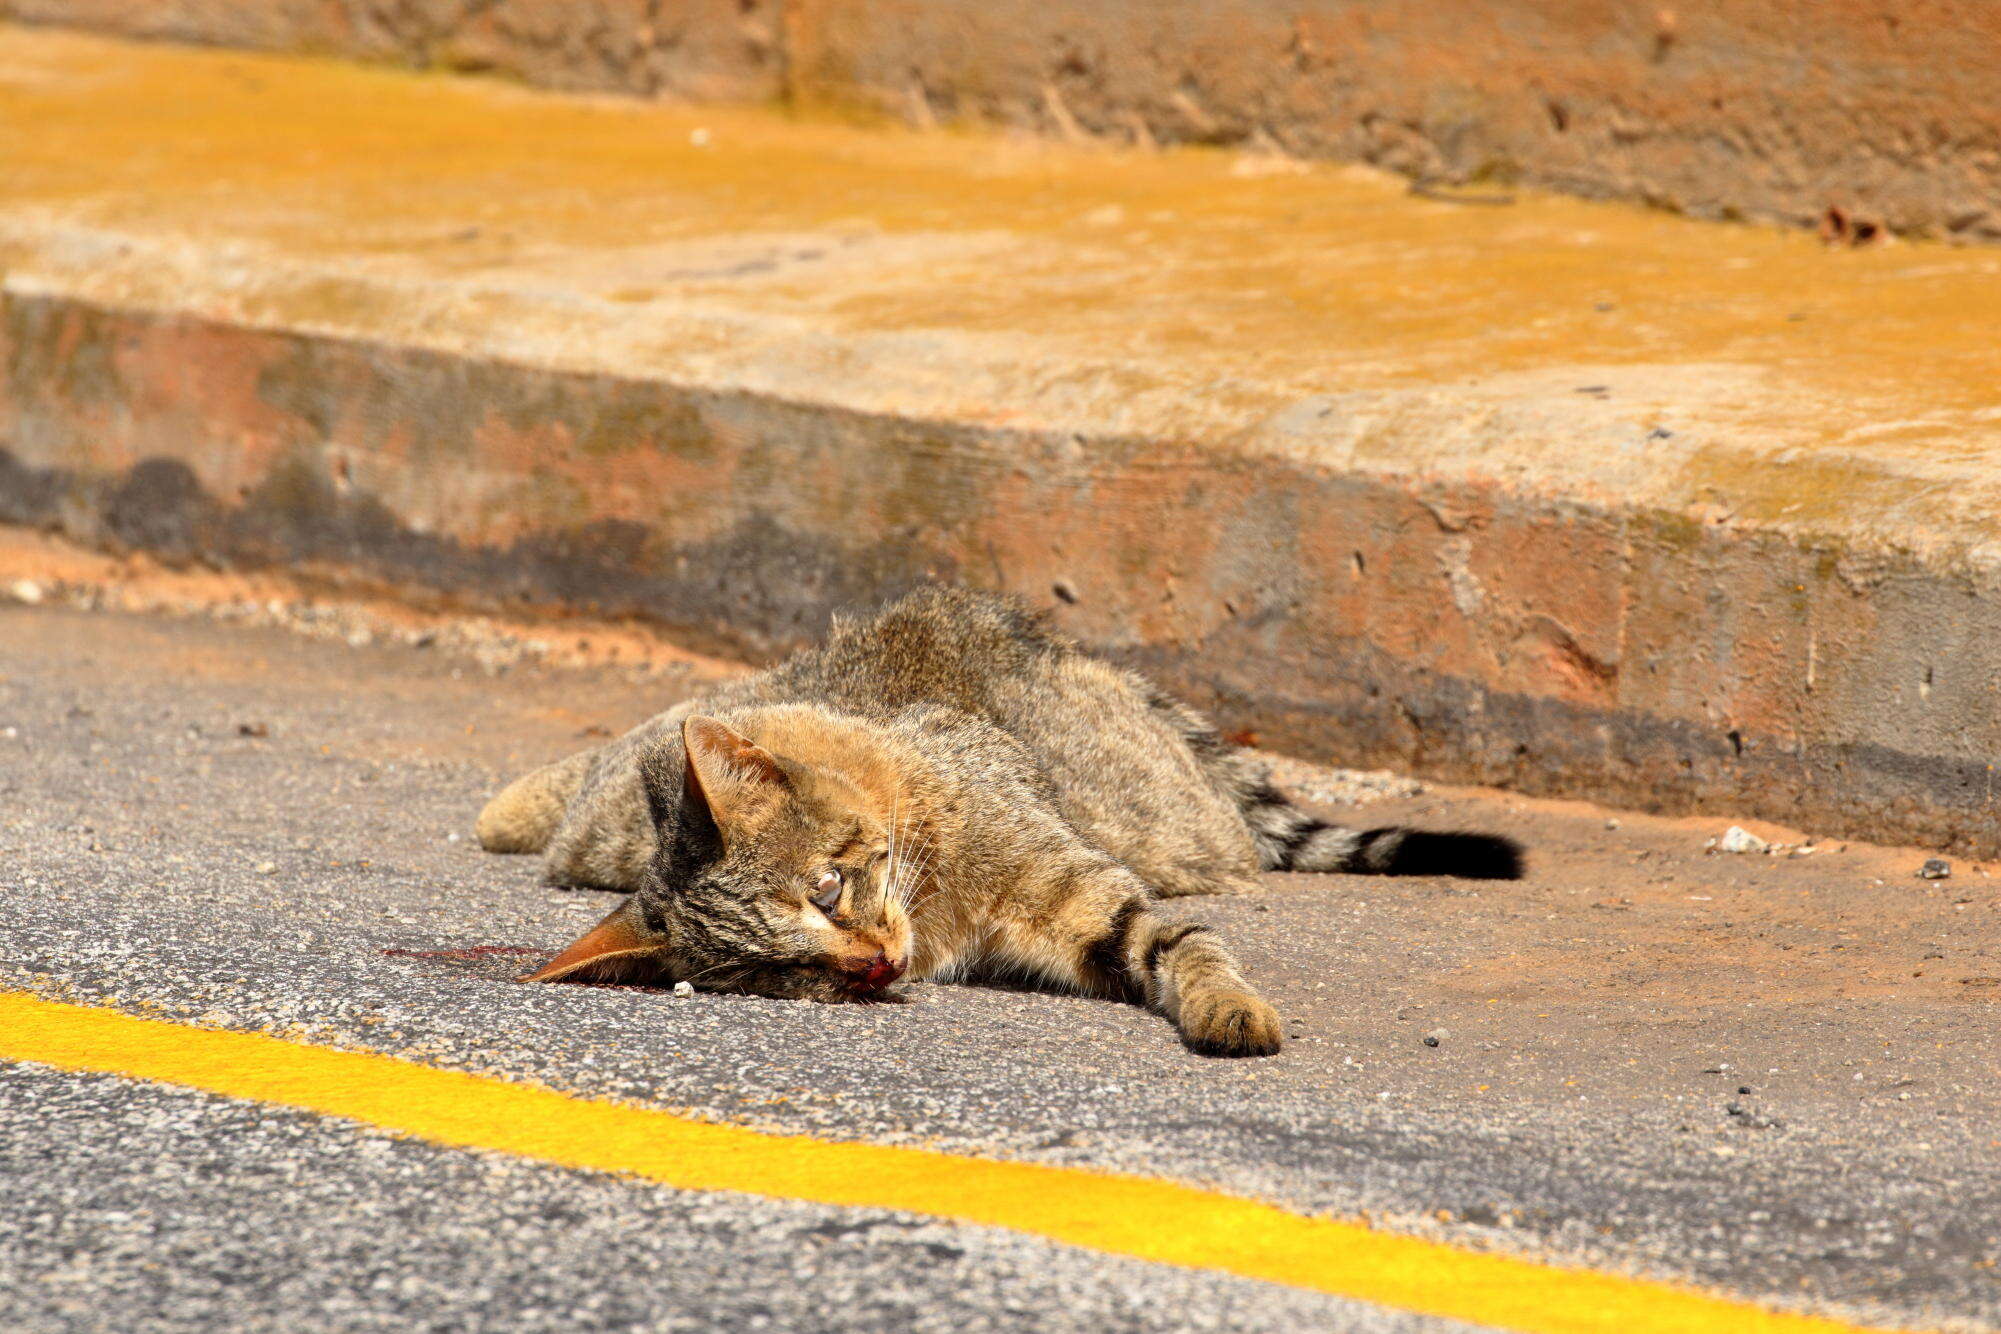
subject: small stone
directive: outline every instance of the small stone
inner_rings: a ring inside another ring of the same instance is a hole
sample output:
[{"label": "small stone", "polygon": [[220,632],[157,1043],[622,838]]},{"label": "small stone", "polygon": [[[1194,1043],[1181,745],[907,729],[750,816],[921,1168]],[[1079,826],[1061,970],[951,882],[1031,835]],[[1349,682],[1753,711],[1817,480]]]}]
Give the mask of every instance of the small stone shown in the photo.
[{"label": "small stone", "polygon": [[278,868],[274,862],[267,861],[256,864],[255,874],[262,876],[267,876],[275,874]]},{"label": "small stone", "polygon": [[44,600],[44,591],[39,583],[28,579],[22,579],[14,582],[10,587],[10,592],[15,600],[28,605],[38,605]]},{"label": "small stone", "polygon": [[1717,843],[1718,851],[1735,854],[1761,853],[1766,851],[1770,845],[1766,841],[1750,833],[1742,827],[1732,825]]},{"label": "small stone", "polygon": [[1950,862],[1942,858],[1930,858],[1924,862],[1917,873],[1919,879],[1936,880],[1948,878],[1952,870]]},{"label": "small stone", "polygon": [[1442,1028],[1437,1028],[1425,1034],[1422,1039],[1424,1046],[1436,1048],[1449,1036],[1449,1030]]},{"label": "small stone", "polygon": [[674,997],[684,999],[694,996],[694,989],[691,983],[684,980],[675,983],[672,990]]},{"label": "small stone", "polygon": [[1621,828],[1621,822],[1615,818],[1605,820],[1604,828],[1608,830],[1617,830]]}]

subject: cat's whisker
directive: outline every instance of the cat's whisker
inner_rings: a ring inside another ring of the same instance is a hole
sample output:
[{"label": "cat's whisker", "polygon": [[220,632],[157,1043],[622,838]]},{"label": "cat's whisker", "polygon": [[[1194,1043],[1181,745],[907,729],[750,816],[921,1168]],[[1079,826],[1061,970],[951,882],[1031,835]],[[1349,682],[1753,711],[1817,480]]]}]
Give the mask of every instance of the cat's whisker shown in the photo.
[{"label": "cat's whisker", "polygon": [[883,879],[885,894],[889,894],[898,879],[904,857],[904,844],[901,835],[900,803],[898,798],[893,798],[888,831],[887,859]]},{"label": "cat's whisker", "polygon": [[889,829],[888,861],[884,878],[884,896],[907,913],[910,907],[909,893],[905,882],[906,852],[901,821],[900,798],[901,794],[899,790],[892,793],[892,808]]},{"label": "cat's whisker", "polygon": [[926,862],[913,867],[907,876],[900,890],[903,905],[907,910],[914,906],[918,889],[922,886],[924,876],[928,871],[930,865]]},{"label": "cat's whisker", "polygon": [[896,882],[900,904],[907,912],[911,911],[916,891],[922,885],[922,877],[929,871],[933,859],[931,842],[928,836],[920,845],[917,852],[901,870],[902,874]]},{"label": "cat's whisker", "polygon": [[920,877],[928,870],[932,854],[932,843],[928,834],[919,840],[915,848],[911,850],[904,863],[902,881],[907,895],[919,882]]},{"label": "cat's whisker", "polygon": [[719,985],[726,986],[737,982],[754,970],[754,965],[748,965],[738,960],[725,960],[681,979],[693,985],[697,982],[709,979],[713,975],[726,969],[729,970],[722,979]]},{"label": "cat's whisker", "polygon": [[899,834],[890,883],[896,895],[900,907],[907,909],[909,905],[908,878],[910,865],[913,855],[909,845],[909,829],[899,826]]},{"label": "cat's whisker", "polygon": [[726,967],[741,967],[733,961],[722,962],[679,979],[679,981],[685,981],[692,985],[707,978],[712,974]]}]

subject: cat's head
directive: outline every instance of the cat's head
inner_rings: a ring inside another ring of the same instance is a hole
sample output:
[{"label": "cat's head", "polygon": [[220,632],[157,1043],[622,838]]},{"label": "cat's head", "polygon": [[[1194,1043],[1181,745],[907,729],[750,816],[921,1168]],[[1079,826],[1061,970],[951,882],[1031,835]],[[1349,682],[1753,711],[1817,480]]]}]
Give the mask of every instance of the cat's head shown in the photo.
[{"label": "cat's head", "polygon": [[677,765],[655,757],[640,766],[660,845],[643,886],[598,926],[525,980],[685,980],[702,989],[832,1001],[874,998],[900,977],[909,963],[912,939],[906,899],[913,869],[874,796],[849,773],[814,760],[828,739],[801,710],[788,733],[801,744],[787,748],[787,716],[775,718],[769,750],[714,717],[692,716],[682,724],[683,757]]}]

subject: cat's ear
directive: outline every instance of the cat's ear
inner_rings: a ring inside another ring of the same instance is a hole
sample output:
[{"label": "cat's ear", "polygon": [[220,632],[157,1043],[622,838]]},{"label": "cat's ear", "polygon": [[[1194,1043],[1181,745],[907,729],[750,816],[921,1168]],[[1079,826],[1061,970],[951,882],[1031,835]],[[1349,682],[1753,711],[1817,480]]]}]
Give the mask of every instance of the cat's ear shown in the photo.
[{"label": "cat's ear", "polygon": [[683,721],[682,730],[686,760],[684,775],[684,801],[691,810],[706,810],[719,830],[725,830],[732,824],[790,788],[790,781],[774,756],[723,723],[704,715],[693,715]]},{"label": "cat's ear", "polygon": [[665,975],[670,941],[647,924],[638,905],[637,894],[628,898],[594,928],[577,939],[540,968],[517,979],[521,982],[655,980]]}]

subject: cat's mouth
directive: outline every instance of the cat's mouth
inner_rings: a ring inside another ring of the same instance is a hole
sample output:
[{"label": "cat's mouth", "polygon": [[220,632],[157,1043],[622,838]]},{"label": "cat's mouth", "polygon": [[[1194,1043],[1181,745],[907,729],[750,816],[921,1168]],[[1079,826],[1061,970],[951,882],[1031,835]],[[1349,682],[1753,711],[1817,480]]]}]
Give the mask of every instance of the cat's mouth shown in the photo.
[{"label": "cat's mouth", "polygon": [[851,994],[862,999],[871,999],[879,996],[903,976],[906,970],[905,962],[890,959],[885,952],[877,952],[871,959],[844,962],[840,970],[844,983]]}]

